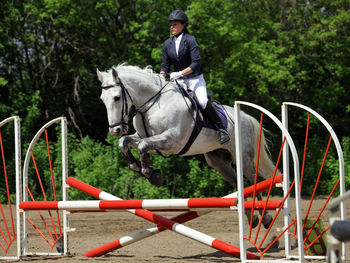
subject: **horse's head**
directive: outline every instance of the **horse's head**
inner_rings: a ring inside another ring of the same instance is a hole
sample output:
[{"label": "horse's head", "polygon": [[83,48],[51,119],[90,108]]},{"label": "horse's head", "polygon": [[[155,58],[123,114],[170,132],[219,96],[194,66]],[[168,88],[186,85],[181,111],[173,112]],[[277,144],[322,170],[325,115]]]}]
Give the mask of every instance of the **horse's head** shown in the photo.
[{"label": "horse's head", "polygon": [[97,74],[98,78],[102,84],[102,92],[100,97],[106,107],[109,125],[109,130],[114,136],[120,137],[128,131],[128,113],[132,105],[128,101],[125,88],[121,82],[118,76],[118,72],[113,68],[111,70],[104,72],[100,72],[97,68]]}]

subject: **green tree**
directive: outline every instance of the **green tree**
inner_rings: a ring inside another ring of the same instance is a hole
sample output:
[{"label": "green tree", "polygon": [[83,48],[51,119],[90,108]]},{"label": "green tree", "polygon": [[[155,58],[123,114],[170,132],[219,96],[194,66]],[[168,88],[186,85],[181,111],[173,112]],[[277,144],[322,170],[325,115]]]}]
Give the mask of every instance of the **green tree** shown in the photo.
[{"label": "green tree", "polygon": [[[348,0],[286,1],[253,1],[195,0],[180,1],[142,0],[89,0],[85,1],[61,0],[31,0],[21,1],[3,0],[0,14],[0,119],[17,114],[22,118],[22,141],[26,143],[45,122],[59,116],[67,116],[70,130],[76,138],[75,147],[70,153],[74,161],[69,171],[83,179],[81,169],[89,174],[90,181],[104,165],[112,168],[102,176],[95,180],[114,181],[116,177],[120,178],[112,191],[124,191],[125,196],[141,196],[151,192],[157,195],[158,191],[147,189],[145,180],[139,181],[136,175],[129,171],[119,154],[110,138],[106,140],[107,124],[105,109],[99,100],[100,90],[95,71],[107,69],[122,62],[140,66],[152,65],[157,72],[160,68],[162,43],[170,36],[166,18],[171,10],[178,8],[185,10],[189,16],[190,30],[199,43],[204,76],[214,98],[231,106],[235,100],[249,101],[260,105],[279,116],[281,101],[292,101],[307,105],[329,120],[341,140],[349,137],[350,125],[349,121],[350,103],[349,99],[350,49],[349,41],[350,15],[350,4]],[[203,164],[201,157],[184,159],[172,157],[169,162],[153,157],[155,162],[166,173],[171,173],[166,179],[166,189],[158,193],[169,196],[184,196],[189,193],[196,196],[227,191],[216,173]],[[293,124],[295,143],[302,147],[304,138],[302,131],[305,114],[295,115]],[[79,163],[80,159],[92,161],[87,153],[78,150],[79,146],[95,154],[94,165],[89,173]],[[323,156],[317,147],[317,141],[310,141],[311,151],[318,156]],[[272,135],[277,134],[275,128],[266,123]],[[279,146],[274,146],[271,151],[275,156]],[[126,170],[120,171],[113,159]],[[321,134],[319,141],[327,140],[327,136]],[[13,157],[13,147],[8,154]]]}]

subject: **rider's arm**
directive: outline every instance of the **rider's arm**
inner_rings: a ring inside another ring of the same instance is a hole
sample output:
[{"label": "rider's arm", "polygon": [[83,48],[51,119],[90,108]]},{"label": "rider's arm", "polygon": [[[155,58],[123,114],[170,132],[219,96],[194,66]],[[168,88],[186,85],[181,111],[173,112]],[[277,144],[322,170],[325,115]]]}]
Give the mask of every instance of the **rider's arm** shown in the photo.
[{"label": "rider's arm", "polygon": [[[187,67],[191,68],[192,72],[196,70],[196,69],[200,67],[200,52],[199,47],[196,41],[194,36],[192,36],[188,39],[188,43],[190,54],[191,64]],[[191,72],[187,73],[190,74]]]},{"label": "rider's arm", "polygon": [[173,80],[181,78],[186,75],[191,73],[194,71],[189,67],[186,68],[180,71],[176,72],[172,72],[170,75],[170,79]]},{"label": "rider's arm", "polygon": [[168,45],[167,41],[168,43],[168,39],[163,45],[162,50],[162,62],[160,72],[165,78],[168,73],[169,73],[170,69],[170,59],[167,51],[169,43]]},{"label": "rider's arm", "polygon": [[181,72],[183,76],[190,74],[193,72],[192,68],[188,67],[184,69],[181,71]]}]

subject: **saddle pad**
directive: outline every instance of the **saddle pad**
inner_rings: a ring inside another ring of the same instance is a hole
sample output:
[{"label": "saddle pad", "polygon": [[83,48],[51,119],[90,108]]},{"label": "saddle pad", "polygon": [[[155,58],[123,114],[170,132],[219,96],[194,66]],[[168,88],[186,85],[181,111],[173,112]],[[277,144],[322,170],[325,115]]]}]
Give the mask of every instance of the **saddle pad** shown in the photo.
[{"label": "saddle pad", "polygon": [[[216,102],[214,102],[214,104],[216,108],[216,110],[225,128],[227,128],[228,123],[226,114],[224,109],[222,105],[221,105]],[[202,119],[201,118],[197,119],[197,124],[205,128],[215,129],[213,125],[206,119]]]}]

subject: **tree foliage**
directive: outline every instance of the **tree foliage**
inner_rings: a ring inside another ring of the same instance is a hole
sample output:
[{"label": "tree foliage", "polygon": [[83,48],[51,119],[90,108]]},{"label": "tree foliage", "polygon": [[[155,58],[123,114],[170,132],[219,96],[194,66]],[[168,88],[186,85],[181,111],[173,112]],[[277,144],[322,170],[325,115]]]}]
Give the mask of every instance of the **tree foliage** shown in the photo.
[{"label": "tree foliage", "polygon": [[[77,146],[70,153],[72,160],[70,170],[72,174],[93,184],[105,184],[106,189],[125,197],[155,196],[159,194],[167,196],[206,195],[222,195],[218,192],[227,190],[217,173],[204,166],[202,158],[160,160],[156,155],[154,161],[165,173],[169,173],[165,188],[156,191],[129,171],[113,139],[107,137],[107,121],[104,107],[98,99],[100,91],[95,72],[96,68],[107,69],[122,62],[141,66],[152,65],[156,71],[160,69],[162,44],[169,35],[167,17],[171,10],[178,8],[186,11],[190,20],[189,30],[196,38],[201,50],[201,61],[205,78],[214,98],[231,106],[235,100],[249,101],[260,105],[278,115],[282,101],[291,101],[307,105],[318,112],[331,122],[333,128],[344,142],[348,142],[350,127],[350,91],[349,87],[350,71],[350,4],[348,0],[286,1],[243,1],[205,0],[170,1],[150,0],[90,0],[84,1],[62,0],[3,0],[0,15],[0,119],[17,114],[22,118],[22,141],[29,141],[37,129],[45,122],[57,116],[67,116],[70,130]],[[293,124],[299,129],[304,116],[296,115]],[[297,144],[303,145],[303,135],[295,134]]]}]

